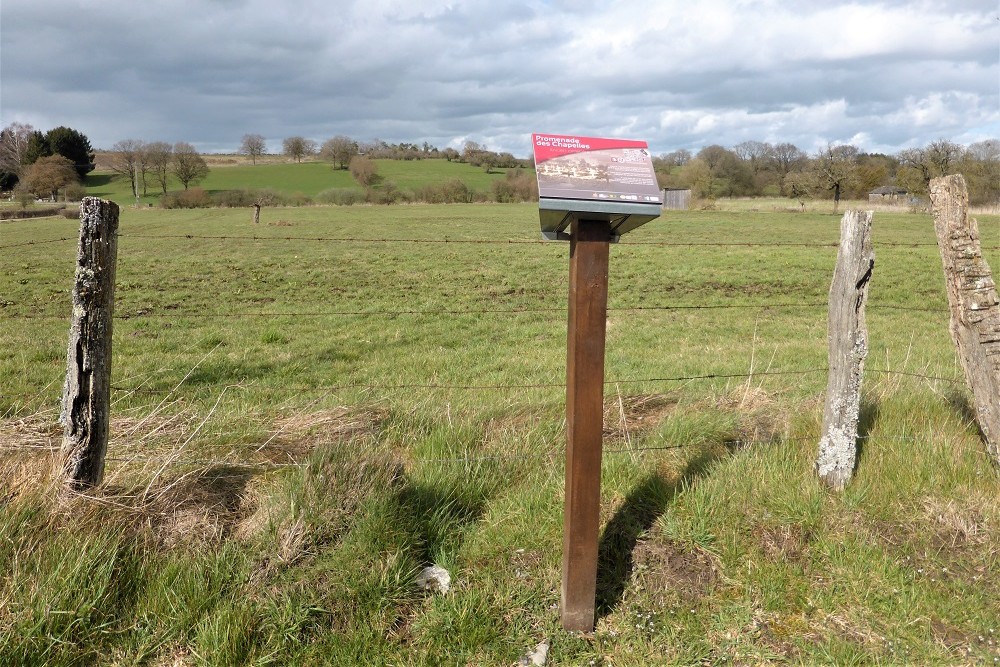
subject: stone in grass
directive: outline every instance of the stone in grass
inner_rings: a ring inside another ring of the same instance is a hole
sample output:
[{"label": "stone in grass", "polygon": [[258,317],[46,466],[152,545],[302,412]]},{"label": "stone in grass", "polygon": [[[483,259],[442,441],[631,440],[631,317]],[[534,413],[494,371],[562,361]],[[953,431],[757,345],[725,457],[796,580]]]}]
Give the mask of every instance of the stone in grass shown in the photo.
[{"label": "stone in grass", "polygon": [[519,663],[523,667],[536,666],[544,666],[547,662],[548,652],[550,647],[548,641],[543,641],[536,646],[534,650],[522,657]]},{"label": "stone in grass", "polygon": [[451,577],[449,572],[445,569],[437,565],[431,565],[423,569],[418,575],[416,579],[416,584],[425,590],[435,591],[445,595],[450,589]]}]

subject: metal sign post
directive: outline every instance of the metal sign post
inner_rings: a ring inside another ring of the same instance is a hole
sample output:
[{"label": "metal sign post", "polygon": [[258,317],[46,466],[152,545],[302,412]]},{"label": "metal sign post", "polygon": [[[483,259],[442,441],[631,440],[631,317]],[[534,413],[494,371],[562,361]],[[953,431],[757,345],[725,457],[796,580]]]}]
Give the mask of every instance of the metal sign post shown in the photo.
[{"label": "metal sign post", "polygon": [[608,222],[596,220],[575,220],[571,227],[567,355],[567,436],[561,605],[562,625],[566,630],[591,631],[594,626],[598,553],[603,417],[603,395],[609,260],[610,226]]},{"label": "metal sign post", "polygon": [[539,204],[541,228],[544,239],[570,240],[570,261],[567,350],[567,435],[563,553],[562,563],[561,620],[565,630],[589,632],[594,629],[598,556],[603,417],[603,395],[610,242],[616,242],[621,235],[659,216],[662,203],[646,142],[623,140],[534,134],[533,141],[540,196]]}]

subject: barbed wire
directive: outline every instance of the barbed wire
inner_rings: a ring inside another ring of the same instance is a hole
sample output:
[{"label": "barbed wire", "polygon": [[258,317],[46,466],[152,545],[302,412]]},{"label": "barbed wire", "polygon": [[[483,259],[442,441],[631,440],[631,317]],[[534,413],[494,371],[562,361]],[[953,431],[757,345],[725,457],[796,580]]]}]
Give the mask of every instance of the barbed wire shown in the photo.
[{"label": "barbed wire", "polygon": [[[208,235],[188,234],[130,234],[121,234],[118,238],[132,239],[237,240],[260,241],[292,241],[369,244],[389,244],[472,245],[547,245],[553,242],[540,239],[470,239],[364,238],[321,236]],[[839,248],[840,242],[779,242],[665,241],[627,241],[615,245],[620,248],[647,246],[658,247],[721,247],[726,248],[749,247],[780,248],[784,247],[805,248]],[[938,248],[937,242],[875,242],[873,248]],[[0,245],[0,249],[5,249],[77,240],[75,236],[46,240],[35,240],[18,243]],[[990,245],[980,245],[981,251],[1000,251],[1000,246]]]},{"label": "barbed wire", "polygon": [[[342,316],[379,317],[453,315],[468,315],[491,314],[511,315],[541,313],[567,313],[566,306],[549,307],[495,308],[368,310],[294,311],[258,311],[234,313],[208,313],[169,309],[165,312],[145,312],[141,310],[114,315],[116,320],[125,320],[145,318],[235,319],[267,317],[271,318],[286,317],[337,317]],[[683,310],[766,309],[807,309],[827,307],[827,303],[819,302],[728,304],[689,304],[634,306],[612,306],[607,308],[607,312],[646,312]],[[37,313],[9,314],[10,319],[41,320],[60,320],[69,319],[69,314],[63,315]]]},{"label": "barbed wire", "polygon": [[386,244],[399,243],[445,245],[451,244],[468,245],[543,245],[551,242],[541,239],[510,239],[506,240],[494,239],[455,239],[447,238],[429,239],[407,238],[365,238],[321,236],[272,236],[250,235],[207,235],[185,234],[137,234],[132,233],[119,235],[119,238],[148,240],[152,239],[217,240],[281,241],[295,241],[341,243],[351,244],[382,243]]},{"label": "barbed wire", "polygon": [[949,378],[899,370],[872,368],[865,368],[865,372],[869,372],[879,374],[903,376],[912,377],[929,380],[940,381],[956,384],[964,384],[964,380],[955,378]]},{"label": "barbed wire", "polygon": [[[307,461],[292,461],[286,462],[234,460],[230,458],[178,458],[175,452],[165,452],[160,454],[105,457],[105,461],[128,464],[167,460],[174,468],[217,469],[235,469],[251,473],[257,471],[267,472],[285,469],[308,469],[312,464]],[[819,443],[821,434],[796,436],[780,435],[765,439],[724,438],[717,440],[703,439],[679,443],[603,448],[601,454],[611,456],[627,455],[632,456],[652,453],[718,446],[743,449],[758,447],[771,447],[810,442]],[[413,464],[454,463],[467,465],[488,462],[520,462],[559,459],[565,455],[565,447],[559,447],[537,452],[433,457],[408,457],[407,461]],[[927,440],[927,436],[860,433],[856,436],[856,441],[907,442],[919,442]],[[54,454],[60,450],[60,446],[12,446],[0,445],[0,450],[16,453],[43,452]],[[213,473],[213,479],[224,477]]]},{"label": "barbed wire", "polygon": [[[446,238],[430,239],[408,238],[367,238],[324,236],[232,235],[164,234],[130,234],[121,234],[118,238],[155,239],[215,240],[280,241],[327,242],[331,243],[364,244],[372,243],[381,244],[422,244],[443,245],[454,244],[477,245],[548,245],[553,242],[542,239],[460,239]],[[619,247],[642,246],[677,247],[804,247],[826,248],[839,247],[839,242],[826,243],[808,242],[723,242],[701,241],[684,242],[672,241],[633,241],[617,244]]]},{"label": "barbed wire", "polygon": [[14,248],[28,246],[49,244],[72,240],[76,240],[76,237],[60,237],[62,238],[37,241],[37,240],[23,242],[19,243],[0,245],[0,249]]},{"label": "barbed wire", "polygon": [[[378,391],[424,390],[447,391],[510,391],[536,389],[555,389],[566,388],[566,382],[544,382],[538,383],[504,384],[467,384],[411,383],[388,384],[350,383],[338,385],[284,385],[272,388],[259,385],[248,385],[258,390],[293,391],[318,391],[330,395],[347,390]],[[767,376],[795,376],[829,372],[829,367],[772,371],[758,371],[738,373],[717,373],[641,378],[631,378],[604,380],[604,386],[654,383],[681,382],[722,379],[745,379]],[[866,368],[865,371],[873,374],[902,376],[954,384],[965,384],[962,379],[913,372],[896,369]],[[153,389],[142,387],[126,387],[111,384],[112,391],[128,394],[157,395],[176,393],[176,388]],[[24,398],[39,399],[44,398],[39,392],[8,396],[12,398]]]},{"label": "barbed wire", "polygon": [[[375,317],[496,314],[507,315],[542,313],[566,313],[567,309],[563,307],[515,308],[503,309],[497,308],[370,310],[296,311],[256,311],[237,313],[207,313],[169,309],[165,312],[127,312],[115,315],[115,320],[124,321],[145,318],[233,319],[250,318],[307,317],[338,317],[342,316]],[[829,307],[827,302],[812,302],[792,303],[778,303],[728,304],[688,304],[641,306],[609,306],[606,312],[643,312],[697,310],[754,309],[760,310],[777,309],[808,309]],[[916,307],[888,304],[868,304],[868,308],[875,310],[890,310],[945,313],[951,312],[947,307]],[[69,314],[20,313],[14,314],[7,313],[8,319],[37,320],[69,320]],[[0,308],[6,308],[11,306],[0,304]]]},{"label": "barbed wire", "polygon": [[[284,236],[238,235],[160,234],[130,234],[121,234],[118,238],[161,239],[217,240],[283,241],[297,241],[343,243],[383,243],[387,244],[398,243],[445,245],[450,244],[485,245],[546,245],[553,242],[542,239],[454,239],[450,238],[430,239],[406,238],[366,238],[323,236]],[[839,241],[820,242],[748,241],[636,241],[630,240],[615,245],[620,248],[639,246],[668,247],[757,247],[836,248],[840,245]],[[938,247],[937,242],[879,242],[873,243],[873,248],[913,248]],[[981,250],[1000,250],[1000,246],[981,246]]]}]

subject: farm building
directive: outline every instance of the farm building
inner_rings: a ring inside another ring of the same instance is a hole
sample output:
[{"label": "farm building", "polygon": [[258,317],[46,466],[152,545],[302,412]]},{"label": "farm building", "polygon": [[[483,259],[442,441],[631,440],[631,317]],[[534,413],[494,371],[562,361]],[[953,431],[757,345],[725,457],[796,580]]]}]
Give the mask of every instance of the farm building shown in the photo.
[{"label": "farm building", "polygon": [[663,188],[662,192],[663,198],[663,209],[680,210],[686,210],[690,207],[691,193],[691,189],[685,189]]},{"label": "farm building", "polygon": [[895,186],[883,186],[870,191],[868,197],[870,202],[895,202],[903,200],[908,193],[906,189]]}]

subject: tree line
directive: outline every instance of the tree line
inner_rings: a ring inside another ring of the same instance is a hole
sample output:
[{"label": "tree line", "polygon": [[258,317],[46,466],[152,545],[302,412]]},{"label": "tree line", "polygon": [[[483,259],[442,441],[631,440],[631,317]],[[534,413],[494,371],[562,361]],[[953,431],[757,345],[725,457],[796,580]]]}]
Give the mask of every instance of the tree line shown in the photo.
[{"label": "tree line", "polygon": [[86,135],[72,128],[60,126],[43,133],[29,124],[15,122],[0,130],[0,190],[15,190],[25,196],[56,196],[57,191],[73,186],[79,187],[84,176],[95,168],[93,149]]},{"label": "tree line", "polygon": [[[425,141],[421,144],[407,142],[389,143],[379,139],[362,142],[343,135],[338,135],[321,143],[299,136],[288,137],[282,140],[281,154],[298,162],[305,158],[316,157],[330,163],[339,169],[349,169],[353,157],[362,156],[372,159],[394,159],[403,160],[444,159],[483,168],[489,173],[498,168],[504,169],[532,166],[530,160],[519,160],[510,153],[491,151],[485,146],[473,141],[466,141],[462,151],[449,147],[442,150]],[[251,158],[252,163],[268,152],[265,138],[258,134],[245,134],[242,139],[238,152]]]},{"label": "tree line", "polygon": [[202,180],[209,174],[209,166],[192,144],[185,142],[177,142],[173,144],[161,141],[148,142],[134,139],[128,139],[114,143],[110,153],[110,168],[117,175],[129,181],[133,194],[136,198],[147,195],[150,181],[165,195],[167,193],[169,180],[172,176],[187,190],[189,186]]},{"label": "tree line", "polygon": [[[930,178],[961,171],[968,183],[970,200],[974,205],[1000,202],[1000,141],[993,139],[962,145],[942,139],[921,148],[911,148],[892,155],[866,152],[851,144],[831,145],[811,155],[790,143],[772,143],[750,140],[728,148],[714,143],[696,152],[683,149],[655,156],[653,162],[661,187],[690,188],[697,198],[775,196],[798,198],[857,199],[884,185],[917,197],[925,197]],[[78,184],[95,166],[93,150],[86,136],[74,129],[61,126],[43,133],[24,123],[12,123],[0,132],[0,188],[47,196]],[[466,163],[487,171],[533,166],[531,159],[521,160],[506,152],[495,152],[474,141],[467,141],[461,150],[407,142],[391,143],[376,139],[363,143],[341,134],[320,143],[298,135],[282,140],[281,154],[297,162],[317,157],[337,169],[350,170],[359,184],[368,189],[378,180],[373,159],[440,159]],[[134,196],[146,195],[151,186],[167,194],[169,179],[175,179],[186,189],[204,179],[210,171],[206,161],[191,144],[129,139],[117,142],[109,153],[111,171],[129,182]],[[245,134],[238,150],[253,161],[268,153],[266,140],[260,134]]]},{"label": "tree line", "polygon": [[853,145],[831,145],[811,155],[789,143],[774,144],[758,141],[745,141],[728,148],[718,145],[705,146],[696,153],[686,150],[679,150],[657,156],[653,161],[661,187],[690,188],[694,196],[706,199],[739,196],[782,196],[795,198],[858,199],[883,186],[905,191],[908,196],[926,197],[931,178],[957,172],[963,173],[968,184],[971,203],[977,205],[997,202],[1000,198],[1000,141],[994,139],[977,142],[965,146],[941,139],[921,148],[907,149],[893,155],[865,152]]},{"label": "tree line", "polygon": [[[61,126],[43,133],[26,124],[14,122],[0,132],[0,190],[13,191],[20,196],[50,197],[54,199],[61,190],[71,199],[83,195],[82,179],[96,168],[95,153],[86,135],[74,129]],[[209,169],[204,159],[192,145],[185,142],[170,143],[159,141],[152,142],[130,139],[117,142],[110,151],[110,167],[113,172],[129,181],[134,196],[146,195],[151,181],[166,195],[169,178],[174,177],[185,189],[207,176]]]}]

